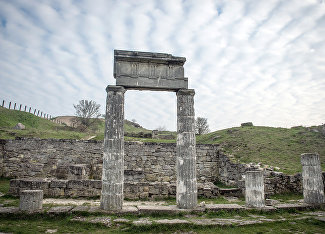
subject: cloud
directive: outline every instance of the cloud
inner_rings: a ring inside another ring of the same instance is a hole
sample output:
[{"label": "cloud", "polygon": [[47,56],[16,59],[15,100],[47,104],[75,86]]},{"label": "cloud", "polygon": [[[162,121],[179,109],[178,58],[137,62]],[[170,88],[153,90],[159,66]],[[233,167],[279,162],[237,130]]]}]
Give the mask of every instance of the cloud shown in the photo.
[{"label": "cloud", "polygon": [[[168,1],[148,0],[107,1],[103,0],[63,1],[15,0],[17,1],[0,1],[0,98],[35,107],[53,115],[70,115],[74,113],[73,105],[81,99],[91,99],[100,104],[104,113],[106,96],[105,87],[109,84],[116,84],[113,75],[113,50],[118,49],[163,52],[186,57],[185,74],[189,79],[189,86],[196,90],[195,101],[196,116],[207,117],[211,129],[215,130],[239,125],[241,122],[250,121],[257,125],[289,127],[296,125],[310,125],[324,123],[325,115],[325,69],[324,65],[325,45],[325,5],[320,1],[283,1],[279,0],[263,1],[221,1],[217,0],[191,1],[172,0]],[[125,116],[129,119],[135,119],[145,127],[153,129],[159,126],[165,126],[171,130],[176,130],[176,94],[167,92],[146,92],[126,91]]]}]

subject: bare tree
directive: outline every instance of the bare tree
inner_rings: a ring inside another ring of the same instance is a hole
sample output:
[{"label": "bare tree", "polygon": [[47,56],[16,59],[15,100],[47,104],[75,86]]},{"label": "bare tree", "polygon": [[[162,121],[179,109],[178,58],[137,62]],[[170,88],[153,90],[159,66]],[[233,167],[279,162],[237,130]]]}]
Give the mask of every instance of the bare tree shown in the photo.
[{"label": "bare tree", "polygon": [[97,118],[102,115],[99,112],[100,104],[97,104],[95,101],[81,100],[80,99],[79,104],[75,105],[73,105],[76,111],[76,115],[79,122],[87,127],[92,123],[91,118]]},{"label": "bare tree", "polygon": [[166,131],[167,130],[165,126],[160,126],[156,128],[156,130],[161,131]]},{"label": "bare tree", "polygon": [[196,134],[201,135],[201,134],[205,134],[209,132],[210,132],[209,127],[207,122],[207,118],[199,117],[197,117],[195,121],[195,128]]}]

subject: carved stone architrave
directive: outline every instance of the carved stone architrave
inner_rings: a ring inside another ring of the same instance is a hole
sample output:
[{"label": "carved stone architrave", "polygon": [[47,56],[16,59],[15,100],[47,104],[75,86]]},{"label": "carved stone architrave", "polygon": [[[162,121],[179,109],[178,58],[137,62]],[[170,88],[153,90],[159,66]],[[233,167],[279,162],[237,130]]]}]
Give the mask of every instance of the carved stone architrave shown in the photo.
[{"label": "carved stone architrave", "polygon": [[125,87],[127,89],[154,90],[177,91],[180,89],[188,89],[188,79],[184,75],[184,68],[183,66],[186,60],[184,57],[177,57],[170,54],[160,53],[138,52],[134,51],[114,50],[114,76],[116,80],[116,85]]}]

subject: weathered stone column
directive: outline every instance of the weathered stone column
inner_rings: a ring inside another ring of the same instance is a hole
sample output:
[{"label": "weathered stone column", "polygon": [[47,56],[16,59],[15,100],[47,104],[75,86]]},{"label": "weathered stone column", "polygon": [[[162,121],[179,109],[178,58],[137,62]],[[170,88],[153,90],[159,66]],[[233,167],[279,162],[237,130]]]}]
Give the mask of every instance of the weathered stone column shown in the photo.
[{"label": "weathered stone column", "polygon": [[324,203],[325,202],[324,195],[324,186],[322,178],[322,172],[320,163],[320,159],[318,154],[317,154],[306,153],[301,155],[302,170],[303,184],[303,188],[304,202],[308,204],[315,204],[315,205]]},{"label": "weathered stone column", "polygon": [[177,148],[176,146],[177,154],[176,172],[177,174],[177,192],[176,196],[177,204],[179,208],[187,209],[191,209],[197,207],[197,190],[196,167],[196,150],[195,127],[194,99],[195,92],[193,89],[180,89],[177,93]]},{"label": "weathered stone column", "polygon": [[103,154],[103,161],[102,184],[101,199],[100,208],[106,210],[117,210],[122,209],[123,197],[124,164],[124,128],[123,130],[124,122],[124,97],[125,89],[120,86],[112,86],[108,85],[106,89],[107,93],[106,110],[105,130]]},{"label": "weathered stone column", "polygon": [[33,212],[38,211],[42,209],[43,195],[43,190],[22,190],[20,194],[20,198],[19,209],[22,211],[29,212]]},{"label": "weathered stone column", "polygon": [[260,208],[265,206],[264,184],[264,180],[263,171],[247,171],[245,174],[245,196],[246,206],[249,207]]}]

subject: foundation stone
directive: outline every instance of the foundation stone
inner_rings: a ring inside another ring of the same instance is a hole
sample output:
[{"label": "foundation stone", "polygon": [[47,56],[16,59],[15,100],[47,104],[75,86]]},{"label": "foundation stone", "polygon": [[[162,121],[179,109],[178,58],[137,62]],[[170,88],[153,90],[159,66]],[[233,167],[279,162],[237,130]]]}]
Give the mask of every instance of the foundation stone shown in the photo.
[{"label": "foundation stone", "polygon": [[27,212],[33,212],[38,211],[42,209],[43,195],[43,191],[41,190],[22,190],[20,194],[20,199],[19,210]]}]

